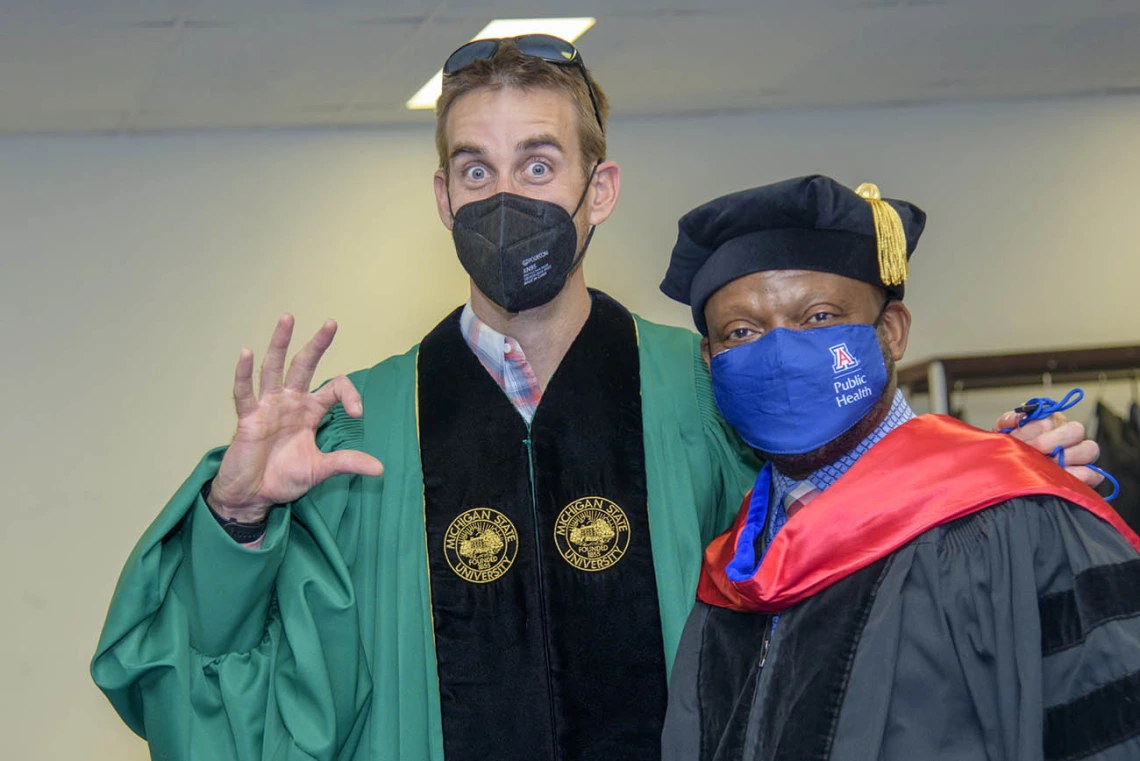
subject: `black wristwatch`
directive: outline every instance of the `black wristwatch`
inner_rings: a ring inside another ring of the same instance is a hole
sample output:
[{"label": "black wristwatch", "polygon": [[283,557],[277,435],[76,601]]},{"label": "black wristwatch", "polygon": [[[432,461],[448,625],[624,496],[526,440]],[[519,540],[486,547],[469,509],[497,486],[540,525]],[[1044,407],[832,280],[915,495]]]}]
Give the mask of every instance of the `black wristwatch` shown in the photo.
[{"label": "black wristwatch", "polygon": [[224,518],[211,508],[207,498],[209,494],[213,478],[204,484],[201,490],[201,495],[212,515],[225,532],[235,541],[241,544],[247,544],[261,537],[265,532],[267,524],[267,519],[253,523],[245,523]]}]

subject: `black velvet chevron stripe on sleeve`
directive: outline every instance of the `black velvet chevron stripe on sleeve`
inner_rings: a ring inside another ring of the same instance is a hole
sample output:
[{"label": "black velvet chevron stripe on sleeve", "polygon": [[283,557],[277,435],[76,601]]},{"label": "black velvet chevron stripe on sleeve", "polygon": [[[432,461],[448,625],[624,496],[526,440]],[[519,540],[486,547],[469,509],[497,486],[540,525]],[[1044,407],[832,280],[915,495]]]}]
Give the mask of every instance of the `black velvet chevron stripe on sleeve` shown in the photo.
[{"label": "black velvet chevron stripe on sleeve", "polygon": [[1068,703],[1050,708],[1046,711],[1044,747],[1047,761],[1073,761],[1086,758],[1140,734],[1140,671],[1105,685]]},{"label": "black velvet chevron stripe on sleeve", "polygon": [[1091,568],[1077,575],[1073,590],[1047,595],[1039,599],[1043,655],[1048,656],[1081,644],[1092,630],[1111,621],[1140,615],[1140,559],[1119,564]]}]

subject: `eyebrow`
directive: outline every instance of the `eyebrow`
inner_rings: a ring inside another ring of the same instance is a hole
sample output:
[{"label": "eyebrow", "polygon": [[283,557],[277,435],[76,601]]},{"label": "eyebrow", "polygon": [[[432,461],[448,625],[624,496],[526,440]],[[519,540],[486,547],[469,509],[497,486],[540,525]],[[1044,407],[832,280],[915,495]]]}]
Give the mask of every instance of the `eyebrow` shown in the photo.
[{"label": "eyebrow", "polygon": [[834,293],[829,293],[819,290],[815,290],[805,294],[799,299],[799,303],[804,305],[813,304],[821,302],[825,302],[839,305],[838,302],[842,300],[842,295],[838,295]]},{"label": "eyebrow", "polygon": [[485,152],[482,148],[473,144],[458,144],[451,150],[449,157],[449,161],[454,161],[459,155],[483,156]]},{"label": "eyebrow", "polygon": [[[515,151],[521,153],[535,150],[541,148],[550,148],[564,154],[565,150],[557,137],[551,134],[541,134],[523,140],[516,144]],[[478,145],[467,143],[462,143],[454,146],[449,155],[449,162],[453,161],[460,156],[469,156],[477,158],[486,156],[486,151]]]},{"label": "eyebrow", "polygon": [[516,146],[516,152],[523,152],[533,150],[539,148],[552,148],[561,153],[565,153],[563,146],[557,137],[551,134],[542,134],[520,141]]}]

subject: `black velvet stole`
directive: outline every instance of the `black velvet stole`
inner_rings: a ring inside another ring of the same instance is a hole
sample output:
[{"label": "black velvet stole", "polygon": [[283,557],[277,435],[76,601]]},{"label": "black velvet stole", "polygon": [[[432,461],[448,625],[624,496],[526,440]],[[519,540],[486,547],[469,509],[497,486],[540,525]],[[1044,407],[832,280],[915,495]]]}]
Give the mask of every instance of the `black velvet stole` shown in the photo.
[{"label": "black velvet stole", "polygon": [[[829,758],[856,650],[880,585],[890,561],[890,556],[840,581],[782,614],[776,626],[781,643],[778,652],[770,651],[762,667],[760,663],[763,635],[772,618],[762,614],[746,614],[719,608],[712,610],[703,632],[699,686],[702,744],[701,761],[824,761]],[[758,684],[762,673],[771,689],[761,691]],[[748,738],[749,731],[758,728],[758,737]]]},{"label": "black velvet stole", "polygon": [[746,743],[745,737],[762,666],[765,644],[771,630],[772,617],[766,614],[741,612],[723,608],[711,608],[703,631],[698,686],[701,726],[699,761],[740,758]]},{"label": "black velvet stole", "polygon": [[592,312],[545,391],[530,428],[464,342],[457,310],[422,341],[417,359],[420,441],[425,487],[425,517],[445,752],[448,761],[658,759],[666,696],[663,644],[649,532],[637,338],[632,315],[606,295],[594,291]]}]

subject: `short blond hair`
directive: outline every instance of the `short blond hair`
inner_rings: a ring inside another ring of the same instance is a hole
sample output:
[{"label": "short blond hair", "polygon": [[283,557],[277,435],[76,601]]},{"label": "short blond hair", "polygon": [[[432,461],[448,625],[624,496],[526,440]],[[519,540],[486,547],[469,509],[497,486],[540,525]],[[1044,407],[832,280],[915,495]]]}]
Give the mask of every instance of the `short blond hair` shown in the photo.
[{"label": "short blond hair", "polygon": [[442,93],[436,105],[437,120],[435,138],[441,169],[447,173],[449,157],[446,129],[450,108],[459,97],[475,90],[513,88],[526,91],[547,90],[566,95],[574,102],[583,173],[588,174],[598,162],[606,159],[606,138],[603,126],[608,120],[609,106],[608,99],[590,73],[585,70],[597,104],[597,118],[584,78],[576,65],[553,64],[521,53],[512,40],[504,39],[493,57],[477,60],[450,76],[444,78]]}]

